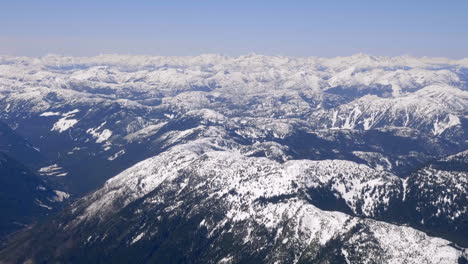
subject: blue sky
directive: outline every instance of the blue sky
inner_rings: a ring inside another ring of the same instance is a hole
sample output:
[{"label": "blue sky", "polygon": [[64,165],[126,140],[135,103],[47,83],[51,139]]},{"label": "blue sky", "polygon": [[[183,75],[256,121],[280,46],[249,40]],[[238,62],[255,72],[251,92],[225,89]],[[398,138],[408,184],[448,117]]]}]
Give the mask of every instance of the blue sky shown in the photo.
[{"label": "blue sky", "polygon": [[370,1],[346,0],[310,1],[216,0],[184,1],[180,0],[126,1],[112,0],[91,1],[13,0],[0,0],[0,54],[41,56],[49,53],[78,56],[111,53],[163,55],[195,55],[203,53],[219,53],[234,56],[253,52],[258,54],[297,56],[337,56],[350,55],[361,52],[376,55],[387,55],[440,56],[454,58],[468,57],[468,0],[424,1],[416,0]]}]

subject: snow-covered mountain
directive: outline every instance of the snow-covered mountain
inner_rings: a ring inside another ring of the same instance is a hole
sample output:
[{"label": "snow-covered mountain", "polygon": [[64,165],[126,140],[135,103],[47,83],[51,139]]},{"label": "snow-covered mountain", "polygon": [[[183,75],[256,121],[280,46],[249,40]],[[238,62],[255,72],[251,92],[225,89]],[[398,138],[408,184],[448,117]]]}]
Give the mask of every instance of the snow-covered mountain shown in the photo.
[{"label": "snow-covered mountain", "polygon": [[[361,54],[350,57],[325,58],[294,58],[253,55],[234,57],[207,55],[192,57],[154,57],[109,55],[86,58],[51,56],[40,58],[0,57],[0,100],[1,118],[35,145],[50,161],[48,166],[56,165],[63,168],[73,192],[84,193],[100,186],[105,180],[133,164],[160,152],[161,148],[155,141],[167,140],[178,131],[209,125],[223,126],[231,134],[235,134],[249,142],[282,141],[300,133],[320,133],[317,137],[333,142],[335,134],[357,133],[362,134],[389,133],[406,140],[419,140],[418,146],[429,146],[436,149],[420,153],[420,149],[394,155],[381,165],[398,174],[406,173],[434,158],[439,158],[465,149],[467,128],[467,67],[465,61],[404,57],[374,57]],[[354,149],[354,151],[381,152],[374,150]],[[335,150],[325,158],[333,157]],[[325,157],[315,154],[315,159]],[[158,134],[161,129],[169,132]],[[181,138],[176,135],[173,141]]]},{"label": "snow-covered mountain", "polygon": [[405,197],[407,203],[416,210],[408,210],[413,216],[412,218],[416,226],[423,227],[432,230],[436,233],[447,233],[452,240],[462,242],[466,248],[467,245],[466,240],[466,234],[468,234],[468,202],[466,192],[468,189],[468,151],[464,151],[437,161],[432,162],[426,166],[418,170],[408,177],[405,183],[408,187]]},{"label": "snow-covered mountain", "polygon": [[[6,260],[18,259],[17,247],[25,251],[18,260],[25,261],[30,258],[39,262],[56,260],[64,262],[75,260],[113,262],[119,260],[129,262],[173,262],[222,263],[227,262],[242,263],[252,261],[272,263],[327,261],[335,262],[346,261],[354,263],[456,263],[466,257],[466,251],[443,239],[431,237],[412,228],[373,220],[401,206],[407,194],[403,180],[389,173],[383,173],[353,162],[340,160],[294,160],[283,163],[260,157],[246,157],[237,151],[217,145],[215,137],[176,146],[154,157],[141,162],[109,180],[101,189],[79,201],[60,215],[54,222],[39,227],[17,238],[2,253]],[[52,244],[58,255],[51,256],[49,251]],[[37,246],[36,239],[48,242],[43,246]]]},{"label": "snow-covered mountain", "polygon": [[54,56],[38,58],[0,56],[0,119],[26,139],[42,158],[40,165],[32,168],[42,177],[79,196],[89,193],[53,219],[15,236],[0,254],[0,261],[16,261],[109,262],[119,260],[131,262],[259,263],[365,263],[454,263],[466,261],[467,214],[468,84],[468,66],[465,60],[455,61],[441,58],[377,57],[360,54],[349,57],[325,58],[298,58],[252,55],[237,57],[205,55],[193,57],[158,57],[107,55],[86,58]]}]

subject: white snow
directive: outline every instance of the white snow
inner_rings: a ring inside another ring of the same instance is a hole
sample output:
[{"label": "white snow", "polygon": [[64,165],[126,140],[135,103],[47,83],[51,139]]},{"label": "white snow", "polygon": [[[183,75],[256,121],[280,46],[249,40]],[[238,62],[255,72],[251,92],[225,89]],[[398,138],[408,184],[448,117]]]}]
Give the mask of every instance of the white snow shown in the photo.
[{"label": "white snow", "polygon": [[61,133],[69,129],[75,125],[79,120],[70,118],[72,117],[77,113],[80,111],[77,109],[76,109],[63,114],[62,113],[62,118],[57,121],[53,126],[51,130],[52,131],[57,131],[60,133]]},{"label": "white snow", "polygon": [[51,201],[56,202],[62,202],[70,197],[70,194],[67,193],[62,191],[56,190],[54,190],[55,196],[50,199]]},{"label": "white snow", "polygon": [[38,199],[35,199],[34,203],[39,206],[45,208],[49,210],[52,210],[53,208],[44,204],[43,202]]},{"label": "white snow", "polygon": [[445,121],[440,121],[438,118],[434,123],[433,134],[437,136],[442,134],[445,130],[454,126],[460,125],[461,123],[460,119],[457,116],[450,114],[443,120]]},{"label": "white snow", "polygon": [[69,129],[75,125],[77,122],[78,124],[78,120],[74,119],[68,119],[66,117],[59,119],[53,126],[51,130],[52,131],[57,131],[60,133],[65,131]]},{"label": "white snow", "polygon": [[45,112],[40,115],[40,116],[44,117],[53,116],[59,116],[62,114],[59,112]]},{"label": "white snow", "polygon": [[113,156],[108,157],[108,160],[112,161],[116,159],[124,154],[125,154],[125,150],[123,149],[119,151],[112,155]]},{"label": "white snow", "polygon": [[131,245],[135,243],[143,238],[145,234],[146,233],[142,232],[133,239],[130,244]]},{"label": "white snow", "polygon": [[402,180],[402,184],[403,190],[402,189],[403,194],[402,201],[405,201],[406,199],[406,197],[408,189],[408,178]]},{"label": "white snow", "polygon": [[67,175],[68,173],[63,170],[63,168],[56,164],[52,164],[52,165],[41,168],[38,170],[39,174],[43,175],[50,176],[62,177]]},{"label": "white snow", "polygon": [[[108,129],[101,129],[104,127],[107,122],[103,122],[99,127],[95,128],[91,128],[86,131],[89,134],[96,138],[96,143],[102,143],[108,140],[112,135],[112,131]],[[100,133],[99,130],[102,130]]]}]

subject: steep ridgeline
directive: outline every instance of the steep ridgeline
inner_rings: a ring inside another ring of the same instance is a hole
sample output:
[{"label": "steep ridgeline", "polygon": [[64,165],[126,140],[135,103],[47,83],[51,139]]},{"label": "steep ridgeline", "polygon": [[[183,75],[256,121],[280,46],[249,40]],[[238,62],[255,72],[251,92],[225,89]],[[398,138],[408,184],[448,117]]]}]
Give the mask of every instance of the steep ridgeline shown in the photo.
[{"label": "steep ridgeline", "polygon": [[[80,200],[53,220],[18,235],[0,254],[0,260],[14,263],[22,261],[44,262],[103,263],[115,262],[138,263],[148,262],[167,263],[291,263],[346,263],[456,263],[466,261],[467,251],[446,240],[429,236],[410,227],[391,224],[375,220],[396,211],[406,199],[418,200],[399,177],[352,162],[340,160],[297,160],[281,163],[265,158],[247,157],[235,150],[219,146],[215,137],[176,146],[154,157],[139,163],[106,182],[103,188]],[[437,188],[429,182],[427,188]]]}]

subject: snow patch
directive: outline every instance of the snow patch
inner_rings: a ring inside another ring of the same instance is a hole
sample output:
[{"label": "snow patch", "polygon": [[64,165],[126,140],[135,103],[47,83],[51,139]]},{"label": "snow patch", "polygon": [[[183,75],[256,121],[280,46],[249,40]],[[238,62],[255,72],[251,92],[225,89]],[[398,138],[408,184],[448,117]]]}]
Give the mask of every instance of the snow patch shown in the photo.
[{"label": "snow patch", "polygon": [[52,210],[53,208],[44,204],[43,202],[38,199],[35,199],[35,204],[41,207],[45,208],[49,210]]},{"label": "snow patch", "polygon": [[460,119],[457,116],[450,114],[444,120],[440,120],[438,119],[434,122],[433,129],[433,133],[435,136],[439,136],[440,135],[446,130],[454,126],[460,125],[461,123]]},{"label": "snow patch", "polygon": [[67,175],[68,173],[63,170],[63,168],[56,164],[55,164],[45,167],[39,169],[39,174],[46,176],[51,176],[62,177]]},{"label": "snow patch", "polygon": [[107,129],[105,129],[100,132],[97,132],[102,129],[102,127],[108,122],[103,122],[99,127],[95,128],[91,128],[86,131],[89,134],[96,138],[96,143],[102,143],[108,140],[112,135],[113,134],[111,130]]},{"label": "snow patch", "polygon": [[40,115],[42,117],[56,116],[60,116],[62,114],[59,112],[45,112]]},{"label": "snow patch", "polygon": [[143,238],[145,234],[146,233],[142,232],[133,239],[130,244],[131,245],[137,242]]},{"label": "snow patch", "polygon": [[109,161],[112,161],[116,159],[124,154],[125,154],[125,150],[121,150],[119,151],[113,155],[109,157],[108,158]]},{"label": "snow patch", "polygon": [[61,133],[69,129],[75,125],[77,122],[78,124],[78,120],[74,119],[68,119],[66,117],[59,119],[53,126],[51,130],[52,131],[57,131],[60,133]]},{"label": "snow patch", "polygon": [[62,191],[56,190],[54,190],[55,195],[54,197],[50,199],[50,201],[55,202],[62,202],[70,197],[70,194],[67,193]]}]

